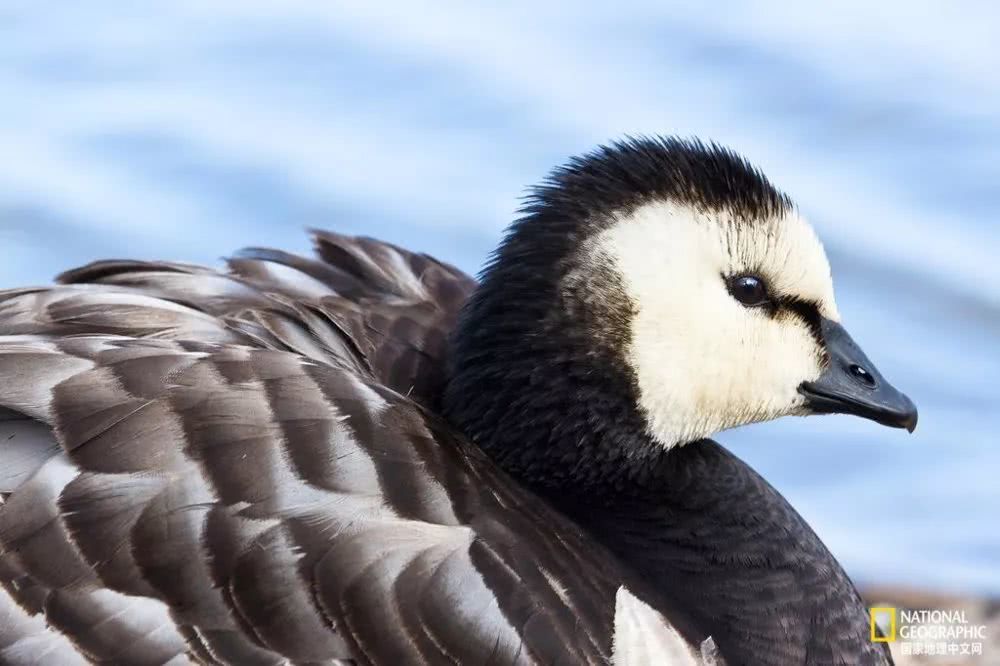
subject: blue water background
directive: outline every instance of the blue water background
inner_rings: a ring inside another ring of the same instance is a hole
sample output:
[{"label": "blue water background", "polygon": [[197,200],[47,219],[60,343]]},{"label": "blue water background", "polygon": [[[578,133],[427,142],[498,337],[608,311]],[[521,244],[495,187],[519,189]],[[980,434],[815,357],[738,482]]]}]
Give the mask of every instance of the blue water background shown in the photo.
[{"label": "blue water background", "polygon": [[797,200],[827,242],[845,322],[881,369],[920,404],[921,426],[913,436],[847,417],[790,419],[720,435],[787,495],[859,581],[1000,593],[1000,440],[1000,85],[1000,7],[994,3],[843,2],[822,11],[812,3],[764,1],[708,9],[701,3],[508,2],[491,9],[477,3],[264,1],[74,2],[4,0],[0,5],[0,287],[45,282],[61,270],[100,257],[167,258],[210,263],[244,245],[268,245],[305,252],[307,225],[371,235],[425,251],[474,272],[508,223],[525,188],[567,156],[626,133],[677,133],[715,139],[748,155]]}]

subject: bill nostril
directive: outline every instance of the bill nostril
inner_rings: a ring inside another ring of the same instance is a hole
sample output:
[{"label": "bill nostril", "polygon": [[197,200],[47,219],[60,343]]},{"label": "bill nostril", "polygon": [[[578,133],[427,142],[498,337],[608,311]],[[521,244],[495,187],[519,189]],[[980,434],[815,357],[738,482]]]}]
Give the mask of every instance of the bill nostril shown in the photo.
[{"label": "bill nostril", "polygon": [[859,365],[855,364],[851,364],[848,369],[850,374],[859,382],[869,387],[875,387],[876,383],[875,379],[871,373]]}]

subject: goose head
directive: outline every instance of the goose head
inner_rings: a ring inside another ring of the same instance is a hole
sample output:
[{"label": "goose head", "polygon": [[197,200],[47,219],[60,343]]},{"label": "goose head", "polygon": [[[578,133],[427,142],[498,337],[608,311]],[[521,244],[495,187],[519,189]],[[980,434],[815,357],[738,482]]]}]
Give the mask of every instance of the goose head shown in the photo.
[{"label": "goose head", "polygon": [[586,460],[641,460],[733,427],[793,415],[848,413],[913,431],[918,415],[913,403],[886,380],[846,331],[837,308],[829,263],[816,233],[788,198],[751,165],[729,150],[693,141],[643,138],[617,143],[568,162],[535,191],[482,274],[479,288],[467,305],[454,338],[445,411],[454,422],[494,456],[523,473],[561,468],[569,475],[594,472]]}]

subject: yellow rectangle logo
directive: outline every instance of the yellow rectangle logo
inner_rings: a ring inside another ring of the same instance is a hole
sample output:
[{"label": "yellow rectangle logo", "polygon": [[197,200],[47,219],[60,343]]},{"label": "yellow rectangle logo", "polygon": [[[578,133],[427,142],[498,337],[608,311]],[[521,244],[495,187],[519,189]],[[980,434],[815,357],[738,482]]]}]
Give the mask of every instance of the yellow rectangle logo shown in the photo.
[{"label": "yellow rectangle logo", "polygon": [[[896,608],[892,607],[872,607],[870,610],[870,620],[871,638],[872,642],[895,642],[897,634],[897,617]],[[887,635],[879,635],[879,625],[885,626],[888,625],[889,629]],[[888,620],[888,622],[878,622],[879,619]]]}]

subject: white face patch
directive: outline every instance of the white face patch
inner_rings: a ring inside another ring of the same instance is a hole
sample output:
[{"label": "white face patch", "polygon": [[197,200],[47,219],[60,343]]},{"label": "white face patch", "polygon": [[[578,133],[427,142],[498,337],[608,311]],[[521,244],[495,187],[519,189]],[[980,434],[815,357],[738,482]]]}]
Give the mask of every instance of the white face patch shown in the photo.
[{"label": "white face patch", "polygon": [[612,258],[635,310],[631,323],[631,344],[625,355],[638,380],[640,401],[651,435],[667,447],[703,438],[728,428],[804,412],[804,398],[796,391],[801,382],[815,380],[822,371],[823,352],[806,323],[799,317],[742,305],[729,293],[724,277],[748,274],[763,278],[772,297],[793,297],[818,304],[820,315],[838,321],[828,260],[812,228],[795,211],[771,220],[735,222],[725,213],[708,213],[670,202],[654,202],[641,207],[592,239],[591,256]]}]

